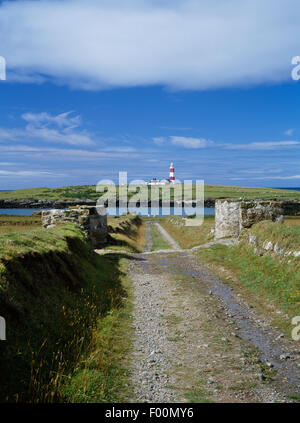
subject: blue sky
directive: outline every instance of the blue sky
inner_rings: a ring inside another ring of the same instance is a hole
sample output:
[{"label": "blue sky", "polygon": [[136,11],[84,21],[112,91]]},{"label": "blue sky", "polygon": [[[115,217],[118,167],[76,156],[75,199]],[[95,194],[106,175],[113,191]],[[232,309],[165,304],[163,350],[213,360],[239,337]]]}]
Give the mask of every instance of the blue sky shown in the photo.
[{"label": "blue sky", "polygon": [[0,55],[7,60],[7,80],[0,82],[0,189],[13,189],[30,187],[93,184],[104,178],[116,180],[119,171],[127,171],[129,179],[167,178],[170,161],[175,162],[175,174],[178,179],[204,179],[206,183],[249,186],[296,187],[300,186],[300,83],[291,79],[291,58],[300,54],[299,4],[292,0],[279,1],[275,11],[271,1],[259,2],[255,0],[242,2],[230,0],[225,5],[215,0],[198,2],[188,0],[184,2],[154,1],[68,1],[20,1],[0,3]]}]

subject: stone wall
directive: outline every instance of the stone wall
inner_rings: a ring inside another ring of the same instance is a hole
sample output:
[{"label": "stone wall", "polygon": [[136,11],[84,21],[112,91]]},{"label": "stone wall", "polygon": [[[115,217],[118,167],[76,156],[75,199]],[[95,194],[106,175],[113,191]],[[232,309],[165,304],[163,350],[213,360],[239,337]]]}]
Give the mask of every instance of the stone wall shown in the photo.
[{"label": "stone wall", "polygon": [[256,236],[250,233],[246,239],[246,240],[254,249],[254,253],[261,256],[265,254],[273,254],[278,255],[284,257],[291,257],[300,258],[300,249],[293,249],[281,246],[279,242],[273,242],[267,239],[262,241]]},{"label": "stone wall", "polygon": [[[79,225],[82,230],[85,234],[87,240],[93,248],[99,248],[106,242],[107,234],[107,217],[106,213],[101,215],[97,213],[97,208],[92,206],[79,206],[75,208],[65,210],[55,209],[46,211],[42,211],[42,223],[44,228],[52,228],[59,224],[68,223],[73,223]],[[104,212],[104,206],[101,211]]]},{"label": "stone wall", "polygon": [[282,202],[278,201],[263,201],[257,200],[249,201],[233,199],[234,200],[229,199],[225,200],[216,200],[215,209],[215,239],[231,237],[238,237],[244,228],[249,228],[256,223],[263,220],[268,220],[275,221],[279,223],[283,223],[283,211]]}]

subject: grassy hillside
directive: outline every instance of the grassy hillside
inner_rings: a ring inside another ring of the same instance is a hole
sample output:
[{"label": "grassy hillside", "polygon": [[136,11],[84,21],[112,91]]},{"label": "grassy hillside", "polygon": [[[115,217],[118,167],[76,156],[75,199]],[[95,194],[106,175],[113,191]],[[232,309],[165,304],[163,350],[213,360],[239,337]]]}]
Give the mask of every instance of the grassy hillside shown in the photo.
[{"label": "grassy hillside", "polygon": [[30,229],[41,227],[41,216],[37,216],[35,215],[31,216],[13,215],[0,215],[0,234],[10,233],[15,232],[27,230],[32,230]]},{"label": "grassy hillside", "polygon": [[124,370],[120,363],[128,338],[122,337],[122,346],[115,338],[116,327],[121,324],[126,325],[120,317],[124,300],[127,294],[124,288],[124,270],[121,257],[100,257],[88,247],[81,232],[72,225],[63,225],[52,229],[39,229],[0,236],[0,314],[6,319],[7,331],[7,341],[0,341],[0,401],[36,401],[112,401],[119,400],[117,394],[123,382]]},{"label": "grassy hillside", "polygon": [[[291,225],[289,224],[279,225],[269,221],[265,221],[255,224],[250,230],[251,234],[256,235],[261,242],[266,240],[271,241],[275,246],[276,242],[280,247],[285,249],[285,251],[296,251],[300,250],[300,229],[299,225]],[[300,223],[300,218],[296,219],[289,219],[288,221],[296,222]],[[300,281],[299,283],[299,289],[300,287]]]},{"label": "grassy hillside", "polygon": [[[100,193],[96,193],[96,187],[91,185],[85,185],[81,186],[75,186],[56,188],[39,188],[0,192],[0,200],[5,199],[9,200],[28,199],[61,200],[68,201],[89,199],[96,200],[100,197]],[[259,198],[266,199],[270,198],[287,199],[300,199],[300,191],[283,190],[264,188],[237,187],[233,186],[214,185],[205,185],[205,199],[209,198],[214,199],[218,198],[231,197]],[[194,186],[189,189],[190,193],[187,197],[192,198],[192,192],[196,191]],[[171,198],[175,197],[174,196],[171,191]],[[132,196],[131,192],[128,197]]]},{"label": "grassy hillside", "polygon": [[137,215],[129,215],[118,217],[108,217],[108,233],[109,231],[108,244],[107,249],[112,250],[112,249],[121,250],[132,252],[142,252],[145,246],[145,224],[141,217]]}]

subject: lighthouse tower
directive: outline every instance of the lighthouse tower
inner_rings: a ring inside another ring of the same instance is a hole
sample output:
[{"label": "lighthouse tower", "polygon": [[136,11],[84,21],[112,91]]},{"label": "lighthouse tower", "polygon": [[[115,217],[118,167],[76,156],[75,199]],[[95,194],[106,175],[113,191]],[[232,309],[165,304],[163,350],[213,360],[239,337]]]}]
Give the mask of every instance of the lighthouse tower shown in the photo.
[{"label": "lighthouse tower", "polygon": [[175,179],[174,172],[174,164],[172,163],[170,164],[170,168],[169,179],[170,183],[174,183]]}]

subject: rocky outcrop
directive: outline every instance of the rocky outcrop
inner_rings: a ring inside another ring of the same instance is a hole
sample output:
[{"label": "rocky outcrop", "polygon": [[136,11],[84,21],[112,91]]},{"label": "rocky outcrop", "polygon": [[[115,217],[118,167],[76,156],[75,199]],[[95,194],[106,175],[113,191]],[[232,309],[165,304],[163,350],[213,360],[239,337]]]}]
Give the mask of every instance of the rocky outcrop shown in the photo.
[{"label": "rocky outcrop", "polygon": [[66,210],[55,209],[44,211],[42,213],[42,219],[43,227],[47,228],[51,228],[64,223],[73,223],[79,226],[84,233],[87,240],[93,248],[99,248],[106,242],[107,236],[107,218],[104,208],[102,208],[102,214],[99,214],[99,209],[92,206],[80,206],[77,208]]},{"label": "rocky outcrop", "polygon": [[68,207],[79,205],[83,205],[94,206],[96,205],[96,201],[87,199],[85,200],[63,201],[61,200],[46,200],[34,198],[26,198],[28,199],[12,200],[0,200],[0,208],[18,208],[16,209],[23,208],[36,208],[47,209],[51,208],[56,209],[64,209]]},{"label": "rocky outcrop", "polygon": [[264,201],[256,200],[250,201],[231,199],[233,200],[228,199],[224,200],[216,200],[215,209],[215,239],[231,237],[238,237],[243,229],[249,228],[254,224],[264,220],[269,220],[280,223],[283,223],[283,215],[284,211],[282,202],[270,201]]}]

